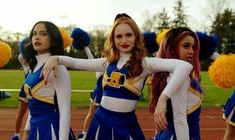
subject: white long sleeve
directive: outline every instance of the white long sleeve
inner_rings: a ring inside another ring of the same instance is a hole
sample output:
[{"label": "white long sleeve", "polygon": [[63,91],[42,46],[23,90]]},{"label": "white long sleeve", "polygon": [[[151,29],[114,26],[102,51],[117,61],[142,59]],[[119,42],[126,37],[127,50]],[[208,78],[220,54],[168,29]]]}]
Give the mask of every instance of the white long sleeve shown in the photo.
[{"label": "white long sleeve", "polygon": [[[151,74],[158,72],[168,72],[172,73],[172,76],[166,87],[164,89],[162,93],[170,98],[177,89],[184,82],[186,78],[190,73],[192,69],[192,65],[187,62],[177,59],[163,59],[159,58],[145,57],[143,61],[143,66],[144,68],[142,73],[140,76],[141,79],[136,82],[136,88],[137,88],[141,91],[144,85],[145,79]],[[65,65],[67,67],[75,69],[85,70],[99,72],[103,72],[107,69],[106,68],[108,65],[106,61],[106,58],[92,59],[81,59],[73,58],[65,56],[59,56],[59,64]],[[128,59],[124,59],[120,58],[119,60],[128,61]],[[126,64],[121,62],[120,62],[120,64]]]},{"label": "white long sleeve", "polygon": [[[57,97],[58,104],[60,116],[60,120],[59,121],[60,124],[59,129],[60,127],[59,134],[59,139],[62,140],[67,140],[69,137],[70,126],[71,116],[71,112],[70,108],[71,102],[71,96],[70,91],[71,87],[70,78],[69,74],[67,70],[64,66],[60,65],[59,64],[58,69],[57,78],[53,80],[53,85],[55,89]],[[50,76],[50,78],[55,78],[52,76]]]},{"label": "white long sleeve", "polygon": [[[192,69],[192,65],[189,63],[181,60],[175,59],[168,59],[154,58],[149,58],[144,60],[146,60],[146,69],[147,69],[153,73],[160,72],[160,71],[164,72],[168,72],[172,73],[172,74],[171,78],[162,92],[162,93],[170,98],[175,92],[184,82],[189,75]],[[157,61],[155,60],[157,59]]]},{"label": "white long sleeve", "polygon": [[84,51],[85,51],[88,58],[89,59],[94,59],[94,57],[89,48],[90,47],[84,47]]},{"label": "white long sleeve", "polygon": [[[178,140],[189,140],[189,129],[187,121],[187,97],[188,91],[190,84],[190,80],[189,75],[188,77],[183,83],[175,92],[176,93],[172,95],[171,100],[173,113],[174,119],[173,119],[176,136]],[[170,80],[171,74],[170,75],[168,81]]]},{"label": "white long sleeve", "polygon": [[99,72],[104,72],[106,68],[105,69],[106,58],[90,59],[84,59],[74,58],[66,56],[58,56],[59,58],[59,64],[65,65],[65,66],[73,69],[77,69],[90,71]]}]

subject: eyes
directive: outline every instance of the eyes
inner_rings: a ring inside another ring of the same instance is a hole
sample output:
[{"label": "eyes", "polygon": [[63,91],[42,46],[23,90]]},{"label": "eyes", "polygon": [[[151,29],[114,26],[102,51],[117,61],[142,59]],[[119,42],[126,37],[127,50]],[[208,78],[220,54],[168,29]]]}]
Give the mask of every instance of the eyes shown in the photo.
[{"label": "eyes", "polygon": [[116,39],[120,39],[126,37],[126,38],[130,38],[134,36],[134,34],[132,33],[125,33],[127,34],[122,35],[124,34],[116,34],[115,37]]},{"label": "eyes", "polygon": [[48,35],[47,31],[42,31],[36,32],[38,31],[33,31],[33,35],[34,37],[38,35],[41,36],[47,36]]},{"label": "eyes", "polygon": [[183,44],[183,46],[185,49],[189,49],[191,46],[193,50],[195,50],[196,48],[196,46],[194,44],[188,43],[187,42]]}]

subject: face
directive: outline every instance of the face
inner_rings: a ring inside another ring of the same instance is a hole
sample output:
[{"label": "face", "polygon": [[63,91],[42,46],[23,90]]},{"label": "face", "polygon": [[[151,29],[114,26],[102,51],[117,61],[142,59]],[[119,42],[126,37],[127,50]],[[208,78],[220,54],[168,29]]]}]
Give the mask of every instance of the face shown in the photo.
[{"label": "face", "polygon": [[121,52],[128,53],[132,51],[135,46],[135,35],[131,27],[127,24],[120,24],[115,28],[114,33],[114,40],[116,48]]},{"label": "face", "polygon": [[49,49],[51,45],[51,41],[48,33],[47,32],[45,25],[42,23],[38,23],[40,24],[37,24],[33,30],[32,43],[35,50],[35,52],[36,50],[38,54],[41,54],[49,52]]},{"label": "face", "polygon": [[186,36],[186,37],[182,39],[179,43],[179,57],[180,59],[188,62],[192,64],[193,62],[193,57],[195,48],[194,43],[194,38],[191,36]]}]

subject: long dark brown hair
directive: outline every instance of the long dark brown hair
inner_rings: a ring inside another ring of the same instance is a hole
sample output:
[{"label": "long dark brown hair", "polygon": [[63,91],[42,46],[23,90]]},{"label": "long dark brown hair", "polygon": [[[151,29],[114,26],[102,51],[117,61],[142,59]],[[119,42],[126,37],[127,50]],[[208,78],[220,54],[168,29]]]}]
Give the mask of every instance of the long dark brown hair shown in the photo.
[{"label": "long dark brown hair", "polygon": [[[181,40],[187,36],[192,36],[194,39],[194,47],[193,64],[193,69],[190,75],[191,78],[194,78],[199,80],[200,72],[199,53],[200,44],[199,46],[199,40],[196,34],[191,30],[185,27],[178,27],[170,30],[166,33],[163,39],[160,47],[158,53],[158,57],[163,58],[172,58],[179,59],[179,51],[178,53],[179,48],[179,44]],[[169,75],[169,73],[167,72],[161,72],[153,74],[152,82],[151,83],[152,85],[152,92],[150,97],[149,110],[153,113],[155,109],[159,97],[161,93],[165,87],[167,83],[167,78]]]},{"label": "long dark brown hair", "polygon": [[33,71],[37,63],[36,57],[37,53],[34,49],[33,47],[32,40],[33,35],[33,31],[36,25],[41,23],[45,25],[46,29],[51,41],[51,45],[49,51],[50,54],[53,55],[64,55],[64,51],[63,42],[62,36],[57,26],[51,22],[47,21],[38,21],[33,27],[30,33],[29,40],[30,38],[31,43],[25,48],[26,54],[26,63],[28,63],[30,67],[31,70]]}]

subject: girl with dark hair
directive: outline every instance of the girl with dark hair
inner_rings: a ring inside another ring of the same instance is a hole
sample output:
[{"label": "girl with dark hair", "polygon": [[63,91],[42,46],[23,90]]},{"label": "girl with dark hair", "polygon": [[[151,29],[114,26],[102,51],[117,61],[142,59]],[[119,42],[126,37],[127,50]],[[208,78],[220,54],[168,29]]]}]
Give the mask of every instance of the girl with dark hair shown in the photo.
[{"label": "girl with dark hair", "polygon": [[70,106],[70,79],[69,74],[65,66],[61,65],[57,66],[57,76],[55,81],[55,77],[51,76],[47,82],[47,85],[44,85],[44,79],[40,75],[43,67],[48,58],[53,55],[64,55],[63,40],[61,34],[57,26],[51,22],[45,21],[38,21],[33,27],[31,31],[29,36],[31,44],[26,47],[26,61],[30,68],[30,70],[26,78],[24,85],[24,90],[27,96],[28,102],[28,107],[30,112],[28,118],[26,125],[26,132],[24,136],[24,139],[34,140],[38,139],[43,140],[64,140],[73,139],[70,130],[70,121],[71,117]]},{"label": "girl with dark hair", "polygon": [[[166,33],[162,41],[158,52],[157,57],[161,58],[174,59],[179,59],[188,62],[193,65],[193,68],[187,79],[185,79],[182,85],[175,90],[171,97],[161,94],[164,89],[172,78],[172,74],[168,72],[158,72],[154,74],[152,81],[152,91],[149,108],[151,113],[154,113],[154,121],[156,125],[157,131],[156,140],[166,140],[170,139],[187,140],[200,140],[200,132],[199,119],[201,108],[202,101],[204,93],[203,93],[199,83],[200,74],[199,51],[199,41],[197,36],[194,32],[187,28],[183,27],[178,27],[170,30]],[[165,98],[169,98],[169,100],[165,100]]]},{"label": "girl with dark hair", "polygon": [[95,113],[87,134],[87,140],[129,140],[133,139],[136,140],[144,140],[145,138],[137,120],[135,112],[136,107],[141,95],[147,77],[153,73],[163,71],[172,72],[172,78],[162,93],[170,96],[182,83],[189,74],[192,68],[191,64],[180,60],[153,58],[146,57],[144,46],[143,38],[139,28],[133,19],[124,16],[116,19],[112,27],[111,32],[105,43],[104,50],[104,58],[94,59],[80,59],[63,56],[51,56],[47,62],[43,69],[43,74],[46,82],[47,82],[51,72],[56,69],[58,64],[62,64],[66,66],[74,69],[94,71],[104,72],[102,84],[103,88],[103,94],[101,102]]}]

